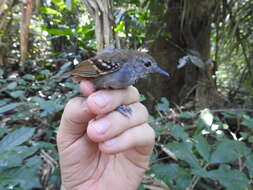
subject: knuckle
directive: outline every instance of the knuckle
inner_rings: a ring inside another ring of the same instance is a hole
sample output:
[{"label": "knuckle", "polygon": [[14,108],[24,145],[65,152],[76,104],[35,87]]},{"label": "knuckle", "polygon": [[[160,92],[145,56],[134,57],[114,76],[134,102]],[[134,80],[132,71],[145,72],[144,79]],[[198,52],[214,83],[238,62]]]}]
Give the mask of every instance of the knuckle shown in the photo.
[{"label": "knuckle", "polygon": [[149,143],[151,144],[155,144],[155,137],[156,137],[154,129],[147,123],[145,125],[146,129],[147,128],[149,135]]},{"label": "knuckle", "polygon": [[142,103],[138,103],[139,108],[143,115],[144,115],[147,121],[148,117],[149,114],[147,109],[146,106],[145,107]]},{"label": "knuckle", "polygon": [[133,86],[130,86],[128,89],[129,94],[131,94],[134,98],[135,96],[135,100],[136,98],[138,102],[140,99],[140,94],[137,88]]},{"label": "knuckle", "polygon": [[81,99],[80,101],[80,97],[76,97],[71,99],[70,99],[66,105],[67,108],[71,107],[76,106],[76,104],[80,103]]}]

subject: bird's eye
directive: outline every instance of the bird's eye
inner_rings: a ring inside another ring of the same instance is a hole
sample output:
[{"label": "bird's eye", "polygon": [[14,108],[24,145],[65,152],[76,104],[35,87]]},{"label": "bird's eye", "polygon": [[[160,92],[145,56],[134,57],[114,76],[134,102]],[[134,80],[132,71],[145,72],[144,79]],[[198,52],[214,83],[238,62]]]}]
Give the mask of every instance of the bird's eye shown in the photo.
[{"label": "bird's eye", "polygon": [[148,61],[144,63],[145,68],[146,67],[150,67],[151,66],[151,62],[149,61]]}]

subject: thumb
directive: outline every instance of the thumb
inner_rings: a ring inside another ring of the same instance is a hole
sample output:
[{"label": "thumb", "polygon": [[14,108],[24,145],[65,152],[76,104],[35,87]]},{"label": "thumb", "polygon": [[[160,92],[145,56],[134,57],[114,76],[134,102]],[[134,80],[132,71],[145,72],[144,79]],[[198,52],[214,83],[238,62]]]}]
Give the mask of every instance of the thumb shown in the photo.
[{"label": "thumb", "polygon": [[62,115],[61,121],[57,134],[57,141],[58,147],[60,150],[64,150],[64,149],[72,144],[79,138],[85,134],[86,132],[87,125],[90,120],[95,117],[95,115],[89,111],[88,107],[86,103],[86,98],[77,97],[70,100],[65,107],[64,111]]}]

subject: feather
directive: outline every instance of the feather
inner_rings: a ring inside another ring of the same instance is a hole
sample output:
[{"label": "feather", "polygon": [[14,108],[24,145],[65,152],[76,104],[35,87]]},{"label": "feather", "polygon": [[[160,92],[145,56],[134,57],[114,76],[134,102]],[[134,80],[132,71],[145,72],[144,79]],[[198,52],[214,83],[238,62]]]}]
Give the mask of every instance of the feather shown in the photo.
[{"label": "feather", "polygon": [[[78,65],[77,65],[75,69],[70,72],[70,75],[75,76],[86,78],[96,78],[102,75],[105,75],[116,71],[120,69],[120,65],[117,63],[107,61],[101,60],[103,59],[92,58],[82,62]],[[64,78],[66,78],[65,76]]]}]

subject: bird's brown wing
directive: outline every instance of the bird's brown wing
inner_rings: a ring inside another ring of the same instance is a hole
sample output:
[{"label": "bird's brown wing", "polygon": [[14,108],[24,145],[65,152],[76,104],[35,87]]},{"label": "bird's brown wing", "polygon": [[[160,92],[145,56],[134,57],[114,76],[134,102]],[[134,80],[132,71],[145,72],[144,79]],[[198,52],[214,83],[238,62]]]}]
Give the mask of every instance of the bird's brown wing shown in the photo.
[{"label": "bird's brown wing", "polygon": [[78,76],[88,78],[96,78],[98,75],[98,73],[95,67],[94,66],[93,62],[89,59],[84,61],[83,61],[79,64],[71,71],[71,75],[74,76]]},{"label": "bird's brown wing", "polygon": [[105,75],[116,71],[120,69],[120,65],[117,63],[106,61],[102,59],[92,58],[87,60],[86,60],[77,65],[74,70],[71,71],[71,75],[73,76],[77,76],[85,78],[96,78],[102,75]]}]

